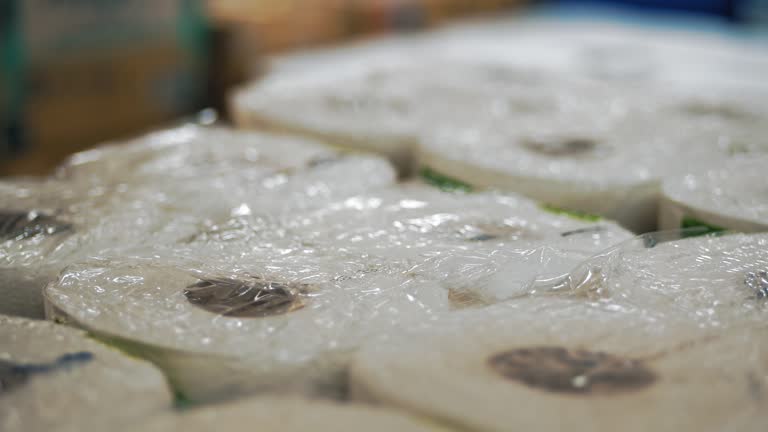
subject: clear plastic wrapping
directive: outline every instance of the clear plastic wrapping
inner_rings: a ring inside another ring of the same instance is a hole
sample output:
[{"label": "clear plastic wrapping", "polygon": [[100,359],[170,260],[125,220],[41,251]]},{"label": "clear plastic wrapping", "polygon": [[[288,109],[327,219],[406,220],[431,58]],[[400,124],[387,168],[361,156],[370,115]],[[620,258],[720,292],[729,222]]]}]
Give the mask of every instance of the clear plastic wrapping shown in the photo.
[{"label": "clear plastic wrapping", "polygon": [[[768,312],[765,305],[768,284],[765,275],[768,270],[768,234],[749,234],[711,235],[675,240],[677,231],[647,234],[621,244],[586,261],[573,271],[562,286],[552,285],[553,290],[598,302],[612,303],[627,309],[641,310],[648,314],[657,314],[661,317],[677,317],[696,322],[699,327],[727,328],[743,326],[761,328]],[[698,233],[706,230],[700,227]],[[686,230],[683,235],[690,235]]]},{"label": "clear plastic wrapping", "polygon": [[456,297],[456,306],[461,307],[463,299],[492,303],[522,293],[537,280],[555,277],[565,274],[586,258],[629,238],[632,234],[610,221],[588,216],[558,214],[521,196],[495,193],[448,193],[421,184],[406,184],[349,197],[305,213],[287,215],[281,218],[264,218],[261,214],[237,217],[212,225],[188,244],[192,247],[209,249],[230,248],[232,244],[248,245],[249,249],[268,253],[272,250],[301,251],[306,255],[317,255],[328,249],[344,254],[374,258],[407,269],[410,274],[438,281]]},{"label": "clear plastic wrapping", "polygon": [[52,431],[73,432],[94,432],[124,427],[139,419],[165,411],[172,406],[172,397],[162,373],[148,363],[127,356],[112,348],[107,347],[87,337],[84,332],[47,322],[0,316],[0,428],[4,432]]},{"label": "clear plastic wrapping", "polygon": [[768,156],[752,156],[735,159],[727,162],[721,167],[691,173],[665,179],[662,190],[662,199],[660,203],[659,224],[662,229],[674,229],[689,226],[702,225],[718,230],[724,229],[743,232],[762,231],[768,230],[768,199],[766,199],[766,181],[765,176],[768,165]]},{"label": "clear plastic wrapping", "polygon": [[[768,365],[768,341],[765,337],[768,290],[768,238],[765,234],[713,236],[679,239],[696,231],[646,234],[589,259],[564,279],[543,282],[519,298],[482,309],[457,312],[385,340],[373,340],[354,356],[350,372],[353,398],[387,404],[439,420],[448,426],[481,431],[499,431],[512,429],[559,430],[642,430],[761,431],[768,422],[763,396]],[[552,416],[542,416],[541,412],[557,412]]]},{"label": "clear plastic wrapping", "polygon": [[[391,166],[382,158],[363,156],[339,156],[324,146],[303,140],[188,125],[151,134],[122,145],[107,146],[76,155],[59,170],[60,181],[5,183],[2,190],[10,210],[4,228],[16,237],[6,239],[0,246],[2,289],[8,300],[0,308],[4,313],[42,318],[41,288],[67,264],[93,256],[103,255],[142,246],[182,244],[197,234],[206,221],[250,213],[268,214],[310,209],[329,201],[391,184],[396,180]],[[360,181],[349,182],[350,177]]]},{"label": "clear plastic wrapping", "polygon": [[424,420],[405,414],[361,404],[344,404],[327,401],[292,398],[258,398],[244,400],[222,405],[200,408],[179,414],[171,414],[151,418],[144,422],[140,422],[128,430],[138,432],[166,432],[170,431],[205,432],[213,430],[227,430],[241,428],[244,424],[255,425],[259,431],[270,432],[302,432],[307,430],[330,431],[353,430],[364,430],[374,432],[400,431],[405,432],[438,432],[447,430]]}]

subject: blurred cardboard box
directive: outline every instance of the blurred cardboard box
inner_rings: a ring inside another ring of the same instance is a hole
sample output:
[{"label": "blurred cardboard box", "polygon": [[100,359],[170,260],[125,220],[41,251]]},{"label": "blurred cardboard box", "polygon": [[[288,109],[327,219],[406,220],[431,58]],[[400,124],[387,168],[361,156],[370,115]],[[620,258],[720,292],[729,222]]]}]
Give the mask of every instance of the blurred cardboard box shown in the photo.
[{"label": "blurred cardboard box", "polygon": [[8,30],[0,57],[11,72],[2,77],[5,106],[3,110],[3,150],[0,174],[43,174],[69,154],[102,141],[136,133],[203,107],[206,95],[208,42],[202,3],[196,0],[126,0],[118,1],[80,0],[12,0],[6,4]]}]

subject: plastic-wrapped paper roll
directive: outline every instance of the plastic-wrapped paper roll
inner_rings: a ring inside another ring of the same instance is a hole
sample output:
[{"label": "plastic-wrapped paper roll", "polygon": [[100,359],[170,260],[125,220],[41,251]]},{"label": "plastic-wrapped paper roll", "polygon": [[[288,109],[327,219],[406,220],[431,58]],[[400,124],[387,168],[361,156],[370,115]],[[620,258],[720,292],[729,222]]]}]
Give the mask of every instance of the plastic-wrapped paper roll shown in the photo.
[{"label": "plastic-wrapped paper roll", "polygon": [[[338,394],[345,387],[345,369],[349,354],[368,337],[425,320],[447,308],[447,293],[434,283],[422,282],[398,269],[380,265],[373,261],[348,258],[339,253],[329,254],[323,259],[275,251],[273,256],[260,258],[245,249],[241,254],[230,250],[229,255],[206,258],[204,263],[189,261],[138,260],[129,262],[103,261],[70,266],[56,281],[46,287],[46,314],[50,318],[80,326],[160,366],[180,393],[194,401],[227,398],[240,394],[265,391]],[[213,258],[227,264],[215,265]]]},{"label": "plastic-wrapped paper roll", "polygon": [[0,316],[0,430],[7,432],[49,431],[72,432],[102,431],[121,427],[152,414],[161,412],[171,407],[172,397],[162,373],[151,365],[96,342],[80,331],[48,322]]},{"label": "plastic-wrapped paper roll", "polygon": [[374,151],[386,155],[403,169],[410,165],[414,143],[414,124],[412,117],[413,83],[401,80],[391,68],[381,68],[377,71],[359,70],[354,69],[341,72],[334,68],[324,74],[313,68],[312,76],[292,74],[287,77],[271,76],[235,93],[230,100],[236,125],[248,128],[260,128],[298,134],[319,139],[330,144],[349,149]]},{"label": "plastic-wrapped paper roll", "polygon": [[459,298],[474,299],[488,304],[524,293],[537,279],[547,279],[566,274],[587,258],[634,236],[615,223],[597,218],[557,214],[523,197],[511,194],[484,193],[466,194],[448,193],[432,187],[415,184],[405,184],[357,195],[322,206],[312,211],[275,220],[255,215],[234,218],[213,226],[189,244],[207,250],[239,244],[251,250],[300,250],[307,254],[318,254],[326,250],[334,250],[354,256],[365,256],[409,269],[409,273],[440,282]]},{"label": "plastic-wrapped paper roll", "polygon": [[764,336],[765,329],[730,329],[710,332],[672,318],[663,320],[624,310],[611,304],[595,304],[551,298],[530,298],[491,307],[480,314],[461,314],[433,323],[410,335],[385,342],[372,342],[356,354],[350,374],[353,398],[373,401],[423,415],[462,430],[485,431],[533,430],[540,431],[719,431],[762,431],[768,422],[764,396],[768,369],[768,341]]},{"label": "plastic-wrapped paper roll", "polygon": [[83,193],[71,185],[45,180],[20,179],[0,182],[0,240],[0,295],[4,298],[0,305],[0,314],[6,314],[40,318],[43,313],[41,291],[49,275],[58,271],[37,260],[38,253],[55,252],[60,244],[73,234],[74,228],[81,220],[76,215],[77,197]]},{"label": "plastic-wrapped paper roll", "polygon": [[665,179],[662,188],[662,197],[659,210],[659,228],[668,230],[695,226],[705,226],[715,230],[728,230],[745,232],[768,231],[768,183],[765,178],[768,167],[768,156],[754,156],[749,158],[739,158],[727,162],[721,167]]},{"label": "plastic-wrapped paper roll", "polygon": [[[132,198],[146,201],[148,206],[160,207],[170,211],[194,213],[205,217],[219,218],[243,207],[258,208],[263,212],[307,208],[322,202],[390,184],[394,181],[394,172],[385,160],[374,157],[340,156],[326,146],[306,139],[222,128],[187,125],[149,134],[131,141],[104,146],[74,155],[58,171],[58,177],[75,181],[89,181],[97,184],[116,183],[119,191],[128,191]],[[359,178],[357,182],[349,182],[348,178]]]},{"label": "plastic-wrapped paper roll", "polygon": [[214,430],[223,432],[239,430],[245,425],[252,425],[260,431],[269,432],[303,432],[308,430],[329,431],[343,431],[362,430],[374,432],[435,432],[448,430],[428,421],[397,412],[360,404],[344,404],[327,401],[291,398],[256,398],[196,409],[179,414],[159,416],[142,423],[136,424],[127,430],[138,432],[205,432]]},{"label": "plastic-wrapped paper roll", "polygon": [[569,282],[561,288],[574,295],[598,301],[608,301],[620,304],[624,308],[640,309],[652,314],[683,316],[703,326],[721,327],[738,326],[763,326],[768,315],[765,305],[768,295],[768,234],[741,234],[697,237],[675,240],[664,238],[673,233],[662,233],[645,235],[619,245],[616,249],[587,261],[571,274]]},{"label": "plastic-wrapped paper roll", "polygon": [[220,181],[236,176],[239,182],[255,181],[276,173],[300,169],[337,157],[331,149],[319,143],[304,139],[263,133],[238,131],[221,127],[206,127],[188,124],[178,127],[157,131],[126,141],[105,144],[94,149],[74,154],[57,169],[57,177],[65,179],[89,179],[102,183],[126,183],[130,185],[191,181],[202,178]]},{"label": "plastic-wrapped paper roll", "polygon": [[465,194],[447,193],[434,188],[417,185],[405,185],[353,197],[330,205],[289,222],[291,232],[310,244],[325,245],[331,244],[342,250],[378,257],[388,262],[398,262],[412,273],[441,282],[455,298],[454,306],[462,306],[461,301],[492,303],[519,295],[538,280],[553,278],[567,273],[593,255],[632,237],[631,233],[608,220],[586,216],[560,214],[519,195],[490,193]]},{"label": "plastic-wrapped paper roll", "polygon": [[631,230],[643,232],[655,229],[657,217],[657,204],[661,178],[681,171],[680,159],[685,157],[685,167],[703,167],[720,161],[726,156],[715,142],[703,140],[693,148],[688,142],[692,137],[688,130],[654,116],[641,114],[600,117],[596,121],[583,113],[566,111],[552,116],[530,116],[510,126],[480,127],[479,123],[443,127],[424,135],[420,152],[420,162],[430,170],[473,186],[511,190],[558,207],[601,215],[615,220]]}]

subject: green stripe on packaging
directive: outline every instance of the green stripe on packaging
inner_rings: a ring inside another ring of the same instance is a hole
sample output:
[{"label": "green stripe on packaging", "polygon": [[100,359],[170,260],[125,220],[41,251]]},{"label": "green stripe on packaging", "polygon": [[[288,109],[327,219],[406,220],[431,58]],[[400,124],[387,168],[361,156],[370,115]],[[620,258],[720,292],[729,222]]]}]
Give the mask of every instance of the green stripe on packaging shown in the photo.
[{"label": "green stripe on packaging", "polygon": [[698,228],[704,228],[700,231],[683,233],[683,237],[691,237],[710,234],[715,233],[722,232],[726,230],[725,228],[719,226],[706,223],[690,216],[686,216],[682,219],[680,227],[681,229]]},{"label": "green stripe on packaging", "polygon": [[578,220],[583,221],[594,222],[602,220],[601,216],[584,212],[573,210],[566,209],[549,204],[541,204],[540,207],[545,211],[555,214],[562,215]]},{"label": "green stripe on packaging", "polygon": [[426,182],[440,189],[448,191],[459,191],[470,192],[474,189],[471,185],[454,178],[445,175],[433,170],[428,167],[423,167],[420,171],[420,177]]}]

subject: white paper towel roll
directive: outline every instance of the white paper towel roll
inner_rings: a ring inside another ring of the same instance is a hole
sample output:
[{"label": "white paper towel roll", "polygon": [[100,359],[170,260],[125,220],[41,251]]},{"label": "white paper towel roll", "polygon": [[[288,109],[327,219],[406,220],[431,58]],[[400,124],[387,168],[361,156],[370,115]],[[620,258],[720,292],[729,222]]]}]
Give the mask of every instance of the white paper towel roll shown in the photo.
[{"label": "white paper towel roll", "polygon": [[542,431],[682,431],[761,431],[768,420],[763,397],[767,386],[764,379],[768,365],[768,344],[763,329],[704,331],[693,324],[626,311],[609,304],[595,304],[551,298],[530,298],[491,307],[480,314],[459,314],[408,335],[384,342],[375,340],[356,355],[351,371],[353,397],[407,410],[464,430],[483,431],[533,430]]},{"label": "white paper towel roll", "polygon": [[200,408],[179,414],[160,416],[135,425],[128,430],[138,432],[188,432],[219,431],[224,432],[242,429],[244,424],[265,432],[301,432],[309,430],[326,431],[343,431],[362,430],[374,432],[389,432],[393,431],[412,432],[435,432],[448,430],[427,421],[396,412],[361,404],[344,404],[327,401],[289,398],[255,398],[226,404]]},{"label": "white paper towel roll", "polygon": [[47,322],[0,316],[0,414],[0,429],[5,432],[50,431],[82,432],[99,431],[123,427],[154,413],[159,413],[171,407],[173,398],[160,371],[147,363],[127,356],[87,337],[83,332]]},{"label": "white paper towel roll", "polygon": [[160,366],[181,394],[194,401],[226,398],[245,393],[264,391],[339,394],[345,385],[345,366],[352,351],[370,336],[425,320],[447,308],[447,293],[434,283],[421,281],[399,269],[329,251],[322,258],[303,256],[301,252],[285,254],[278,250],[268,257],[260,257],[247,250],[237,252],[230,250],[227,256],[215,253],[203,262],[152,259],[127,262],[104,261],[71,266],[46,288],[46,312],[48,317],[81,326],[103,338],[113,341]]},{"label": "white paper towel roll", "polygon": [[768,182],[765,177],[768,166],[768,156],[754,156],[734,159],[720,167],[664,179],[659,212],[659,224],[661,229],[675,229],[699,225],[708,226],[715,230],[724,229],[743,232],[768,231]]}]

